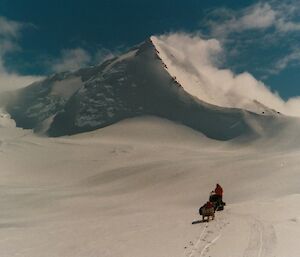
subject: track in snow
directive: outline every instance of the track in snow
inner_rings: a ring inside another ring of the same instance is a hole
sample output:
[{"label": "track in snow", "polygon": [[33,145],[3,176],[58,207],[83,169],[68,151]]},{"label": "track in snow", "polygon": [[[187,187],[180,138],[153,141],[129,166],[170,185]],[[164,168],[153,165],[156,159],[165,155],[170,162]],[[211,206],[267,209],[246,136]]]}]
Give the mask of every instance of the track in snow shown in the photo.
[{"label": "track in snow", "polygon": [[[216,245],[221,237],[226,238],[228,233],[232,233],[237,226],[241,226],[250,231],[248,242],[245,248],[241,248],[242,257],[274,257],[277,240],[274,227],[267,222],[260,220],[252,215],[243,215],[235,213],[228,214],[227,210],[221,213],[217,213],[215,220],[208,223],[202,223],[202,229],[194,245],[190,242],[192,248],[188,249],[184,252],[184,257],[206,257],[210,256],[213,246]],[[239,240],[239,236],[237,233],[236,240],[231,241],[231,244],[226,246],[226,247],[230,248],[232,244],[236,244]],[[233,226],[228,227],[224,230],[225,227],[231,223]],[[241,219],[245,222],[240,223]],[[238,216],[238,219],[233,218]]]},{"label": "track in snow", "polygon": [[249,223],[251,227],[251,232],[249,240],[248,245],[244,252],[243,257],[274,257],[274,252],[276,245],[276,240],[277,242],[275,231],[273,226],[271,225],[265,224],[261,221],[256,218],[250,217],[250,221]]},{"label": "track in snow", "polygon": [[184,256],[185,257],[202,257],[206,256],[209,252],[211,247],[217,242],[222,235],[222,231],[224,227],[228,224],[229,224],[226,217],[221,215],[216,215],[216,219],[207,223],[205,223],[205,225],[200,234],[193,248],[188,251],[185,251]]}]

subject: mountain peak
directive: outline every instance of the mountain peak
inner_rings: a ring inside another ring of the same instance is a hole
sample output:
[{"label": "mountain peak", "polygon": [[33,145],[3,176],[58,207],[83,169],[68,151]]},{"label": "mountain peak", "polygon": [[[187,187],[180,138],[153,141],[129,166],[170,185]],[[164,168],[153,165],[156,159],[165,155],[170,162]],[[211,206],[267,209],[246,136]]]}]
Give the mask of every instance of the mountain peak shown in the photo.
[{"label": "mountain peak", "polygon": [[56,74],[40,82],[31,85],[17,92],[14,98],[5,106],[7,111],[20,127],[33,129],[37,132],[42,132],[52,136],[58,136],[74,134],[104,127],[124,119],[144,115],[152,115],[175,121],[183,124],[201,132],[207,136],[215,139],[224,140],[231,139],[248,133],[255,132],[247,120],[250,116],[254,119],[262,119],[258,116],[239,109],[217,107],[205,102],[189,93],[174,73],[174,68],[165,56],[164,47],[157,37],[152,36],[143,43],[120,56],[106,61],[99,65],[78,70],[74,72]]}]

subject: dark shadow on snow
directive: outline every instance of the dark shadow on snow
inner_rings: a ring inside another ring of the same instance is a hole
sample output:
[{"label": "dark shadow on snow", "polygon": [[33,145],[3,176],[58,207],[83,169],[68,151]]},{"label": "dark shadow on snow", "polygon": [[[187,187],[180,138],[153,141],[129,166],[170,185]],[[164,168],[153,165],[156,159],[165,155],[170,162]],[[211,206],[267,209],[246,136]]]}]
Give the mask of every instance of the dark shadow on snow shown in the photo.
[{"label": "dark shadow on snow", "polygon": [[194,224],[205,223],[209,221],[207,220],[203,220],[205,221],[201,220],[196,220],[191,223]]}]

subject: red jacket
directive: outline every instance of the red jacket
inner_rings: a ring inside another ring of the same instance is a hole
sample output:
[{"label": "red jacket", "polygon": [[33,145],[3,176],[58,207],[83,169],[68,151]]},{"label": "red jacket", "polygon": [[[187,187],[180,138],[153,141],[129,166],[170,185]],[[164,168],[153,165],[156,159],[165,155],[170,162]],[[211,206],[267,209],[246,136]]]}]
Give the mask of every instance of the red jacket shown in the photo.
[{"label": "red jacket", "polygon": [[215,194],[221,196],[223,195],[223,190],[221,186],[219,185],[217,185],[214,191],[215,191]]}]

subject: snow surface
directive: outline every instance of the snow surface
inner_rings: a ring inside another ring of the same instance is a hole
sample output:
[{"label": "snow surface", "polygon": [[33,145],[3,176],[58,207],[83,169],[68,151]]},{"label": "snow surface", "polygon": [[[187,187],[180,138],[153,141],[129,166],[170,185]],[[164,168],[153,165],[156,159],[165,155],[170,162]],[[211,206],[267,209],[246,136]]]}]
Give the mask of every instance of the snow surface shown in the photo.
[{"label": "snow surface", "polygon": [[[45,257],[63,256],[68,257],[167,257],[204,257],[293,257],[300,256],[300,214],[299,159],[300,155],[299,140],[299,123],[295,119],[284,129],[278,129],[256,140],[223,142],[210,139],[191,129],[166,120],[152,117],[137,118],[124,121],[100,130],[70,137],[54,138],[38,137],[29,130],[13,128],[8,116],[3,112],[0,129],[1,138],[0,149],[1,172],[0,197],[0,256]],[[191,224],[199,219],[198,209],[206,200],[217,182],[223,186],[227,205],[224,212],[217,212],[215,222]]]}]

